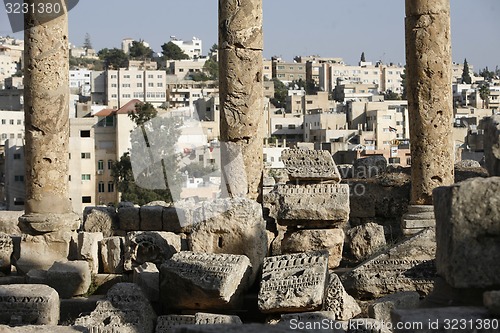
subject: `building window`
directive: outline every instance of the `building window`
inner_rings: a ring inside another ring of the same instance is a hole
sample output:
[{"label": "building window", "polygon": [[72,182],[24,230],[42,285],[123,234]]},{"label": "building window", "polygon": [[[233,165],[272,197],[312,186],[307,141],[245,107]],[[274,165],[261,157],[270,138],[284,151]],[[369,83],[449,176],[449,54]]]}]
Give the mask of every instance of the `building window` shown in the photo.
[{"label": "building window", "polygon": [[89,174],[82,174],[81,177],[82,181],[91,180],[91,175]]},{"label": "building window", "polygon": [[112,160],[108,160],[107,165],[108,163],[108,170],[111,170],[113,165],[113,161]]},{"label": "building window", "polygon": [[13,155],[13,157],[16,161],[17,158],[17,160],[21,159],[21,154],[17,153]]},{"label": "building window", "polygon": [[91,196],[82,196],[82,203],[91,203]]},{"label": "building window", "polygon": [[105,191],[105,187],[104,182],[99,182],[98,187],[98,192],[100,193],[104,193]]},{"label": "building window", "polygon": [[153,77],[154,79],[154,75],[150,74],[149,73],[148,78],[152,79]]},{"label": "building window", "polygon": [[294,124],[289,124],[288,127],[288,129],[293,129],[291,130],[296,129],[296,125]]},{"label": "building window", "polygon": [[90,159],[91,157],[91,156],[90,152],[82,152],[81,154],[81,158],[84,159]]},{"label": "building window", "polygon": [[154,87],[154,83],[150,82],[149,84],[148,82],[148,87]]},{"label": "building window", "polygon": [[10,133],[10,139],[14,139],[15,138],[15,134],[14,133]]},{"label": "building window", "polygon": [[6,119],[2,119],[1,121],[2,125],[5,125],[6,123]]},{"label": "building window", "polygon": [[139,74],[135,76],[137,77],[135,78],[141,79],[142,77],[143,76]]},{"label": "building window", "polygon": [[275,129],[282,129],[282,125],[278,124],[276,126],[275,124]]},{"label": "building window", "polygon": [[157,83],[157,87],[163,87],[163,83]]},{"label": "building window", "polygon": [[108,192],[112,193],[113,191],[114,193],[114,184],[111,180],[109,183],[108,181]]},{"label": "building window", "polygon": [[97,169],[102,171],[103,169],[104,171],[104,162],[103,160],[99,160],[97,164]]},{"label": "building window", "polygon": [[17,182],[24,182],[24,176],[22,175],[15,175],[14,177],[14,181]]},{"label": "building window", "polygon": [[90,137],[90,130],[81,130],[80,133],[80,137],[84,138],[85,137]]},{"label": "building window", "polygon": [[7,139],[7,134],[6,133],[2,133],[1,138],[3,139]]},{"label": "building window", "polygon": [[17,136],[17,138],[21,139],[22,137],[22,133],[18,133]]},{"label": "building window", "polygon": [[21,125],[22,124],[22,120],[20,119],[17,120],[17,125]]},{"label": "building window", "polygon": [[125,80],[126,79],[129,79],[130,77],[130,75],[124,75]]},{"label": "building window", "polygon": [[137,87],[140,88],[144,87],[143,86],[143,84],[141,83],[137,83]]},{"label": "building window", "polygon": [[10,119],[9,122],[10,125],[14,125],[14,119]]}]

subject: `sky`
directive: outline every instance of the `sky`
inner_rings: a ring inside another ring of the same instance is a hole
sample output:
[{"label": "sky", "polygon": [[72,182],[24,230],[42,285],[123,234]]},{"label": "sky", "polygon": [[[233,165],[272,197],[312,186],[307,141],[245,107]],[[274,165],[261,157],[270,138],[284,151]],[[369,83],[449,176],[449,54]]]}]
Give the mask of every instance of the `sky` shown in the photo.
[{"label": "sky", "polygon": [[[355,65],[359,61],[361,53],[365,52],[366,60],[374,62],[381,60],[386,63],[405,63],[404,18],[404,0],[263,0],[264,20],[264,56],[269,59],[274,55],[290,61],[297,55],[319,55],[325,57],[342,57],[349,65]],[[81,46],[87,32],[95,49],[120,47],[122,38],[128,37],[146,40],[154,50],[160,52],[162,44],[169,41],[171,36],[188,41],[194,36],[203,40],[203,54],[217,41],[217,0],[81,0],[69,14],[70,42]],[[476,71],[488,66],[491,71],[500,65],[500,0],[451,0],[452,38],[453,62],[462,63],[466,57]],[[0,11],[0,35],[12,35],[5,11]],[[22,33],[17,33],[17,37],[22,39]]]}]

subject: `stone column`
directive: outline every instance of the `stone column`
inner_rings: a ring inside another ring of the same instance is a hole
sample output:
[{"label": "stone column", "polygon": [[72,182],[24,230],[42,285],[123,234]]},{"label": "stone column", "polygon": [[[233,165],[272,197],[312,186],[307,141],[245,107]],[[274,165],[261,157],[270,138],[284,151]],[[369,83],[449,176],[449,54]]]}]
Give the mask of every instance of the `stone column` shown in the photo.
[{"label": "stone column", "polygon": [[[220,81],[221,131],[221,141],[226,143],[223,150],[222,169],[227,182],[229,183],[228,190],[231,196],[244,195],[252,199],[258,199],[262,180],[263,160],[262,162],[263,149],[262,134],[260,128],[263,115],[262,99],[263,95],[262,60],[263,39],[262,24],[262,0],[219,0],[219,37]],[[242,168],[235,167],[233,162],[243,160]],[[231,163],[232,167],[224,168]]]},{"label": "stone column", "polygon": [[[58,16],[48,17],[37,12],[25,14],[25,71],[24,92],[25,114],[25,159],[26,173],[25,178],[26,186],[25,215],[19,219],[25,233],[35,234],[66,230],[75,230],[79,226],[77,216],[72,211],[68,190],[69,98],[69,75],[68,24],[67,11],[63,0],[61,3],[62,11]],[[37,1],[29,0],[27,3],[36,5]]]},{"label": "stone column", "polygon": [[454,160],[452,134],[452,120],[453,114],[451,80],[451,65],[450,0],[406,0],[406,34],[407,90],[410,124],[412,179],[411,205],[432,205],[432,190],[439,186],[446,186],[454,183]]}]

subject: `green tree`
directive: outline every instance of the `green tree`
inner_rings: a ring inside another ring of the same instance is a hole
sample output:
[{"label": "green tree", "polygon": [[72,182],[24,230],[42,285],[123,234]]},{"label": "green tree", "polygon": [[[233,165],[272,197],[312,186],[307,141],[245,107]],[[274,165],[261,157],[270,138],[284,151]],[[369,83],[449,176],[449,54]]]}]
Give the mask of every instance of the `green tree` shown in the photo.
[{"label": "green tree", "polygon": [[482,100],[482,108],[486,107],[485,106],[485,102],[487,98],[488,98],[490,93],[489,86],[489,85],[485,83],[486,84],[482,84],[479,89],[479,95]]},{"label": "green tree", "polygon": [[467,60],[465,58],[463,66],[462,79],[462,83],[466,84],[470,84],[472,83],[472,79],[470,75],[470,71]]},{"label": "green tree", "polygon": [[401,96],[395,92],[394,92],[391,90],[387,90],[384,94],[384,99],[387,100],[400,100],[401,98]]},{"label": "green tree", "polygon": [[406,64],[401,75],[400,76],[402,80],[401,84],[402,86],[402,90],[401,99],[406,100],[407,100],[407,79],[406,68]]},{"label": "green tree", "polygon": [[129,56],[132,58],[139,59],[152,58],[154,53],[152,49],[144,45],[144,43],[141,39],[141,41],[133,41],[132,44],[129,49]]},{"label": "green tree", "polygon": [[211,56],[215,55],[213,54],[218,52],[218,44],[214,43],[210,49],[209,51],[209,55]]},{"label": "green tree", "polygon": [[171,41],[167,43],[165,43],[161,46],[163,55],[166,60],[178,60],[189,59],[189,56],[183,52],[181,48],[177,45]]},{"label": "green tree", "polygon": [[487,66],[486,68],[481,71],[480,71],[479,75],[483,77],[486,80],[490,80],[495,78],[496,74],[495,72],[491,71],[490,72]]},{"label": "green tree", "polygon": [[205,62],[203,69],[205,73],[207,73],[209,79],[218,81],[219,77],[219,64],[215,59],[215,57],[212,57]]},{"label": "green tree", "polygon": [[99,58],[104,61],[105,67],[108,69],[116,69],[126,67],[128,63],[128,56],[120,49],[115,48],[111,49],[105,48],[98,52]]},{"label": "green tree", "polygon": [[271,103],[277,107],[280,108],[285,108],[286,106],[286,99],[288,92],[288,90],[285,84],[280,80],[276,78],[273,78],[272,80],[274,84],[274,98],[271,99]]},{"label": "green tree", "polygon": [[363,51],[360,58],[361,63],[362,62],[366,62],[365,55],[365,54]]},{"label": "green tree", "polygon": [[84,49],[89,50],[87,49],[92,49],[92,45],[90,35],[91,34],[87,33],[85,35],[84,43],[83,45]]},{"label": "green tree", "polygon": [[191,163],[186,165],[180,169],[180,172],[184,174],[187,170],[189,177],[201,178],[206,175],[213,174],[215,170],[215,165],[211,166],[205,166],[201,163],[197,162],[195,163]]}]

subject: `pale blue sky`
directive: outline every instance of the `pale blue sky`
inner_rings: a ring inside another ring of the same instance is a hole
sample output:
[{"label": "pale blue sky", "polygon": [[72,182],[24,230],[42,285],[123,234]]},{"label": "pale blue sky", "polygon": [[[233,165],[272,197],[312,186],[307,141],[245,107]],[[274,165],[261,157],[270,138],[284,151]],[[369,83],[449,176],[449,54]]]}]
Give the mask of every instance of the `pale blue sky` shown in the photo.
[{"label": "pale blue sky", "polygon": [[[265,37],[264,56],[268,58],[274,55],[282,56],[286,60],[292,60],[295,55],[307,55],[316,54],[326,57],[343,57],[348,64],[355,64],[359,59],[361,52],[365,52],[367,60],[400,63],[405,63],[404,42],[404,0],[264,0],[264,31]],[[204,54],[217,39],[217,1],[203,0],[145,0],[141,1],[121,0],[80,0],[79,4],[70,13],[70,41],[81,46],[86,32],[90,34],[94,48],[119,47],[122,39],[128,37],[147,40],[155,51],[160,51],[160,45],[169,40],[169,36],[174,35],[181,39],[189,39],[193,36],[203,39]],[[462,63],[465,57],[477,70],[488,65],[491,71],[500,63],[500,0],[451,0],[453,61]],[[0,15],[0,35],[12,34],[4,11]]]}]

